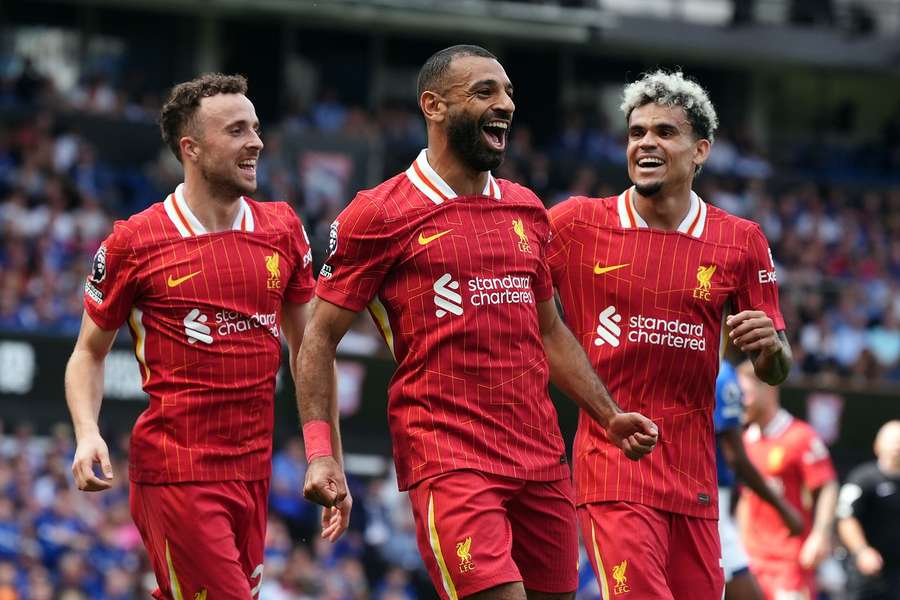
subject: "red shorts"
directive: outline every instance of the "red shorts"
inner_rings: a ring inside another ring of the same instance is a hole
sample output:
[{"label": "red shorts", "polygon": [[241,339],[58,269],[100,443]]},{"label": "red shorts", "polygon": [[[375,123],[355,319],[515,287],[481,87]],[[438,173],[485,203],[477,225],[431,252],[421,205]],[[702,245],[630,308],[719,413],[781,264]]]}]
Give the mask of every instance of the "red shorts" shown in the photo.
[{"label": "red shorts", "polygon": [[199,598],[246,600],[257,595],[261,587],[267,514],[268,480],[250,481],[233,481],[150,485],[131,482],[130,491],[131,514],[147,549],[159,587],[152,595],[159,600],[192,600]]},{"label": "red shorts", "polygon": [[751,571],[756,577],[765,596],[766,600],[812,600],[816,597],[815,572],[804,569],[795,561],[768,560],[764,561],[755,560],[751,557],[750,563]]},{"label": "red shorts", "polygon": [[630,600],[722,600],[725,582],[721,561],[721,552],[716,520],[697,518],[655,509],[638,503],[604,502],[580,506],[578,510],[583,540],[599,583],[603,600],[615,599]]},{"label": "red shorts", "polygon": [[538,482],[507,478],[470,470],[459,470],[439,475],[422,481],[411,489],[409,495],[417,528],[418,546],[436,589],[443,600],[455,600],[506,583],[522,581],[526,589],[545,593],[567,593],[576,590],[578,551],[576,517],[573,488],[570,480]]}]

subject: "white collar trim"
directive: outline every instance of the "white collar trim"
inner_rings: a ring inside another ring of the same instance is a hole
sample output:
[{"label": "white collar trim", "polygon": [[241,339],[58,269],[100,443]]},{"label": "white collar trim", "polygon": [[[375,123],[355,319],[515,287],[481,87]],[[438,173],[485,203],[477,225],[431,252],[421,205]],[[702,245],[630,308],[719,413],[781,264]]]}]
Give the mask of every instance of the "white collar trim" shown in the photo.
[{"label": "white collar trim", "polygon": [[[183,238],[209,233],[190,209],[184,197],[183,182],[176,187],[174,194],[170,194],[164,202],[165,211]],[[239,231],[254,231],[255,227],[252,210],[243,195],[240,199],[240,205],[231,229]]]},{"label": "white collar trim", "polygon": [[[700,239],[704,229],[707,212],[706,203],[692,190],[691,195],[691,204],[687,214],[676,230]],[[624,228],[648,228],[649,226],[636,209],[634,201],[634,185],[619,195],[617,199],[617,210],[620,221],[620,226]]]},{"label": "white collar trim", "polygon": [[[436,173],[427,161],[427,150],[423,149],[410,167],[406,170],[405,174],[417,189],[436,204],[440,204],[444,202],[459,197],[452,188]],[[488,177],[482,195],[501,200],[500,188],[492,174],[488,172]]]}]

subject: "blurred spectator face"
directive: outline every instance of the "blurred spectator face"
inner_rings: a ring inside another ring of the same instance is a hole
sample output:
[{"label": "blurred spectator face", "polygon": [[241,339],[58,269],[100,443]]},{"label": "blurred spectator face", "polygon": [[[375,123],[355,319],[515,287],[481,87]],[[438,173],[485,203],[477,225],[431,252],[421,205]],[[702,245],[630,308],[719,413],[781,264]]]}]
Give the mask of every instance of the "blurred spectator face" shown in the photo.
[{"label": "blurred spectator face", "polygon": [[252,102],[243,94],[219,94],[214,96],[203,98],[194,118],[198,124],[186,152],[182,146],[182,155],[185,161],[195,164],[204,180],[215,190],[227,196],[237,196],[254,193],[257,187],[256,166],[263,144],[259,134],[259,122]]},{"label": "blurred spectator face", "polygon": [[703,164],[708,156],[710,147],[709,141],[697,138],[683,108],[661,106],[654,103],[648,103],[633,110],[629,118],[628,129],[628,143],[626,152],[629,176],[641,195],[647,197],[653,196],[665,189],[671,190],[689,188],[694,176],[696,166]]},{"label": "blurred spectator face", "polygon": [[894,420],[888,422],[882,426],[876,437],[875,446],[875,453],[878,458],[879,463],[883,469],[896,472],[900,469],[900,420]]},{"label": "blurred spectator face", "polygon": [[766,384],[756,377],[752,363],[748,360],[743,363],[738,367],[737,372],[739,385],[744,396],[744,403],[746,419],[750,423],[759,423],[773,412],[778,407],[777,389]]},{"label": "blurred spectator face", "polygon": [[439,95],[447,102],[446,131],[448,142],[455,155],[470,169],[477,172],[492,171],[501,165],[506,151],[508,131],[515,108],[511,95],[513,87],[502,66],[496,60],[477,56],[466,56],[453,59],[450,65],[447,87]]}]

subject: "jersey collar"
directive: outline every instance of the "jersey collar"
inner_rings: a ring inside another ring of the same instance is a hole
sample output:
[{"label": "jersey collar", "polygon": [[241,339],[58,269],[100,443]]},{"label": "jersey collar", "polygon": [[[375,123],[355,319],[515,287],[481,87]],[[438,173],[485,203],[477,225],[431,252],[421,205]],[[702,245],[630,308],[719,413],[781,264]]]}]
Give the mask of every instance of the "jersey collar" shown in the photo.
[{"label": "jersey collar", "polygon": [[794,417],[789,413],[785,409],[781,408],[767,425],[762,428],[755,423],[748,428],[748,436],[751,441],[757,441],[762,438],[775,438],[781,436],[788,428],[792,424]]},{"label": "jersey collar", "polygon": [[[678,227],[677,231],[700,239],[704,229],[707,212],[707,205],[695,192],[691,191],[691,203],[688,213]],[[637,211],[634,202],[634,185],[620,195],[617,200],[617,210],[621,227],[626,228],[648,228],[649,226]]]},{"label": "jersey collar", "polygon": [[[205,228],[190,209],[185,199],[183,189],[184,183],[177,186],[174,192],[168,196],[164,202],[165,211],[182,237],[190,237],[208,233]],[[243,195],[240,199],[240,205],[231,229],[238,231],[254,231],[254,224],[253,213]]]},{"label": "jersey collar", "polygon": [[[415,160],[405,173],[416,188],[436,204],[458,197],[451,187],[440,177],[428,163],[426,149],[423,149]],[[482,195],[501,200],[500,188],[490,171]]]}]

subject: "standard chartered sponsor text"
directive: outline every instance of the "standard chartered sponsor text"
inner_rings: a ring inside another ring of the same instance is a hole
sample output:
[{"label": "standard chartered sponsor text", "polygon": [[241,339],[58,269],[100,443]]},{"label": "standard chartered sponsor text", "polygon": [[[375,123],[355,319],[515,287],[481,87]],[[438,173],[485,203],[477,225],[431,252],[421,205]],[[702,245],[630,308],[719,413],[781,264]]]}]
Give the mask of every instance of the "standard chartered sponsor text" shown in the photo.
[{"label": "standard chartered sponsor text", "polygon": [[256,313],[249,316],[233,311],[218,311],[215,316],[217,326],[217,333],[220,335],[228,335],[237,332],[243,332],[258,327],[266,328],[273,336],[279,337],[277,318],[275,313],[264,314]]},{"label": "standard chartered sponsor text", "polygon": [[531,277],[527,277],[507,275],[503,277],[476,277],[468,281],[468,287],[471,294],[471,302],[473,306],[493,305],[519,303],[534,303],[534,297],[531,291]]},{"label": "standard chartered sponsor text", "polygon": [[630,317],[629,322],[628,341],[638,343],[648,343],[676,348],[700,351],[705,351],[706,347],[703,324],[693,324],[677,320],[659,319],[638,315]]}]

